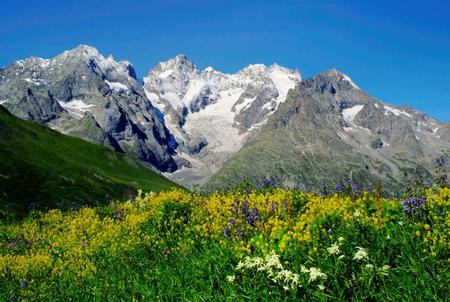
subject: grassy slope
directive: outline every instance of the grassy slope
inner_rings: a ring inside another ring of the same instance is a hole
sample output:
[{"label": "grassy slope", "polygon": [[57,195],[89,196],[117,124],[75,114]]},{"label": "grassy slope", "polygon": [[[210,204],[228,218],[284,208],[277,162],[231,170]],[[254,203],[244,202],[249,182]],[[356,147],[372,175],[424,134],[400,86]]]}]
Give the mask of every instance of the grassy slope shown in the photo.
[{"label": "grassy slope", "polygon": [[72,206],[76,204],[98,204],[107,200],[123,196],[128,192],[138,189],[158,191],[172,188],[177,185],[155,172],[138,160],[77,138],[64,135],[36,123],[26,121],[16,118],[0,105],[0,211],[4,211],[9,208],[16,212],[22,212],[28,210],[32,205],[38,208],[53,207],[61,203]]}]

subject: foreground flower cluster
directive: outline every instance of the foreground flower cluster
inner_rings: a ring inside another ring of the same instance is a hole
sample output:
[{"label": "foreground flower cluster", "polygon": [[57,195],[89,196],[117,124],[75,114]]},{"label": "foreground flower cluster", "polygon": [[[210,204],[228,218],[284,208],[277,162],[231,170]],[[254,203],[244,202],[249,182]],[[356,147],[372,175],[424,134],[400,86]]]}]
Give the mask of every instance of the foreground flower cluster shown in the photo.
[{"label": "foreground flower cluster", "polygon": [[[86,288],[85,283],[101,278],[107,269],[137,265],[143,260],[129,256],[139,251],[140,255],[160,255],[161,259],[155,266],[177,257],[201,257],[213,257],[214,253],[221,253],[226,262],[223,276],[216,276],[226,282],[230,288],[249,287],[267,283],[270,293],[280,291],[317,295],[341,287],[354,291],[357,286],[378,288],[390,280],[390,275],[402,274],[402,255],[395,253],[412,253],[404,259],[427,257],[430,264],[437,263],[449,264],[450,236],[450,188],[436,188],[428,190],[424,196],[402,199],[378,199],[367,192],[358,196],[320,196],[303,192],[278,189],[262,192],[221,192],[210,195],[201,195],[178,190],[168,192],[141,194],[134,200],[98,208],[83,208],[77,211],[63,213],[57,210],[35,215],[19,223],[3,223],[0,227],[0,283],[8,285],[1,288],[2,297],[32,295],[38,287],[43,292],[51,290],[49,285],[64,279],[75,287]],[[110,285],[101,284],[92,288],[93,292],[103,294]],[[439,267],[439,279],[448,276],[448,271],[441,272]],[[152,266],[141,274],[154,274]],[[126,291],[126,285],[116,285],[117,290]]]}]

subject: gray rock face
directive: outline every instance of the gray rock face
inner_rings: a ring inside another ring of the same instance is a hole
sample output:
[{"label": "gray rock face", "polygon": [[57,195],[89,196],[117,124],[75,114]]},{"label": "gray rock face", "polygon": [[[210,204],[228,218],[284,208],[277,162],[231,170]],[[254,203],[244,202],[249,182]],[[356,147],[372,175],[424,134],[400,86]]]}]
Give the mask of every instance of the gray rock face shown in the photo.
[{"label": "gray rock face", "polygon": [[450,146],[447,136],[447,126],[423,114],[408,108],[390,106],[369,96],[352,82],[347,76],[333,69],[302,82],[290,92],[287,99],[269,119],[267,123],[214,175],[208,184],[208,188],[218,188],[237,185],[245,178],[252,181],[258,181],[268,178],[280,185],[305,189],[317,190],[321,183],[335,184],[345,178],[350,178],[362,186],[367,186],[379,179],[389,188],[394,189],[399,183],[404,173],[418,169],[426,178],[431,179],[434,172],[432,164],[434,159],[450,150]]},{"label": "gray rock face", "polygon": [[302,82],[299,72],[276,65],[267,66],[260,64],[250,65],[234,74],[224,74],[210,67],[200,71],[184,54],[163,62],[150,70],[142,86],[137,79],[133,66],[127,61],[116,62],[112,57],[104,57],[94,48],[82,45],[50,59],[27,58],[0,69],[0,104],[19,117],[39,122],[61,132],[134,155],[152,164],[170,178],[186,186],[200,184],[212,189],[237,185],[245,179],[257,181],[269,178],[280,185],[308,189],[317,189],[322,182],[331,184],[350,177],[361,185],[367,185],[379,179],[394,188],[404,173],[419,169],[426,177],[431,178],[433,173],[432,160],[442,154],[450,157],[450,123],[442,123],[410,108],[393,106],[370,97],[347,76],[333,69]]},{"label": "gray rock face", "polygon": [[268,67],[261,64],[251,65],[234,74],[224,74],[209,67],[204,70],[200,70],[182,54],[172,59],[158,64],[155,68],[150,70],[148,76],[144,78],[146,95],[155,106],[163,113],[166,124],[175,137],[177,148],[177,159],[182,168],[166,176],[187,186],[204,183],[227,161],[230,156],[239,150],[245,141],[265,123],[267,119],[285,99],[288,90],[300,82],[300,76],[298,72],[274,65]]},{"label": "gray rock face", "polygon": [[170,145],[171,134],[158,117],[156,110],[146,97],[143,89],[136,79],[136,74],[131,64],[125,61],[117,62],[111,57],[105,58],[93,47],[82,45],[74,49],[65,52],[51,59],[31,58],[15,62],[0,71],[0,103],[15,115],[25,119],[38,121],[64,133],[74,135],[89,141],[109,146],[117,150],[134,154],[141,159],[150,163],[162,171],[174,171],[177,167],[173,157],[173,146]]}]

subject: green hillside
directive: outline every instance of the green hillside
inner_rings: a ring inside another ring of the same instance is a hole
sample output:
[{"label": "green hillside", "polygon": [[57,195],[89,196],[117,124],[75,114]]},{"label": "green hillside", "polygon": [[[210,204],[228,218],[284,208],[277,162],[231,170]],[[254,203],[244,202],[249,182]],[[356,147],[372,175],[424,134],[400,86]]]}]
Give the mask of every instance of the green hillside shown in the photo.
[{"label": "green hillside", "polygon": [[0,216],[27,212],[31,209],[42,209],[56,207],[68,208],[83,205],[95,205],[103,203],[114,198],[129,197],[130,193],[135,192],[138,188],[147,191],[157,191],[169,189],[178,186],[155,172],[147,165],[138,160],[98,145],[93,144],[80,139],[64,135],[36,123],[22,120],[13,116],[4,107],[0,106]]}]

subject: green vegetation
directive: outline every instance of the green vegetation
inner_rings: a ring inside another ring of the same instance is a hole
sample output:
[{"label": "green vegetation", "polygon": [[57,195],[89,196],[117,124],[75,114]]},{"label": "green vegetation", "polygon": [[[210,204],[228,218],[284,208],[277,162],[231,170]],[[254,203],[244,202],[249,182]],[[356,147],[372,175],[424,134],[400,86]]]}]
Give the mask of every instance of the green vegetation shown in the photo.
[{"label": "green vegetation", "polygon": [[445,301],[449,297],[450,263],[450,242],[448,238],[450,226],[450,189],[443,186],[422,191],[418,196],[405,196],[400,199],[385,199],[378,193],[318,195],[278,189],[267,189],[260,191],[233,192],[199,195],[180,190],[139,195],[136,199],[126,202],[114,202],[107,206],[62,212],[55,210],[30,217],[19,223],[0,223],[0,300],[61,301],[326,301]]},{"label": "green vegetation", "polygon": [[26,213],[31,209],[39,209],[59,207],[66,208],[76,207],[83,204],[96,205],[101,204],[114,198],[127,197],[138,189],[157,191],[170,189],[177,186],[138,160],[125,155],[74,137],[64,135],[36,123],[22,120],[12,115],[0,105],[0,217]]}]

